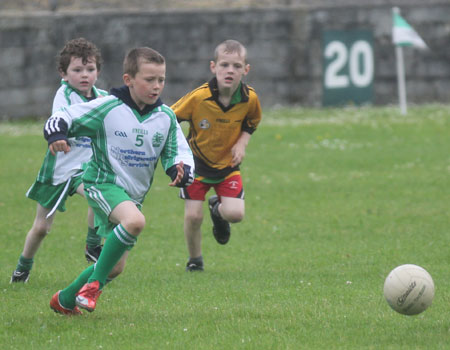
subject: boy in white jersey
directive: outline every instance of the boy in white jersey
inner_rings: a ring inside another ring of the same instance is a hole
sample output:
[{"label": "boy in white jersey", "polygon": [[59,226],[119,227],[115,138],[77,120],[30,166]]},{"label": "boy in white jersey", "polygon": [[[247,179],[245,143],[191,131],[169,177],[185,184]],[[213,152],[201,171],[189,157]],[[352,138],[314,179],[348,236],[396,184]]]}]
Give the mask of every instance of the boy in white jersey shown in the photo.
[{"label": "boy in white jersey", "polygon": [[[159,158],[165,171],[171,178],[170,186],[184,187],[193,182],[194,163],[192,153],[172,110],[160,100],[160,95],[164,87],[166,67],[164,57],[152,49],[144,47],[131,50],[124,59],[124,72],[123,79],[126,86],[111,90],[111,96],[74,106],[58,111],[50,117],[43,130],[51,152],[70,152],[71,148],[67,142],[67,136],[86,136],[91,138],[92,142],[93,155],[83,175],[83,181],[89,204],[94,210],[98,233],[106,238],[101,254],[96,264],[88,267],[65,289],[54,293],[49,306],[56,312],[68,315],[76,315],[81,313],[79,308],[92,312],[108,276],[114,277],[123,271],[127,256],[145,225],[145,218],[140,210],[145,197],[151,186],[156,166]],[[110,275],[114,268],[114,276]]]},{"label": "boy in white jersey", "polygon": [[[25,239],[24,247],[15,270],[12,275],[11,282],[27,282],[31,271],[35,255],[42,241],[50,231],[56,211],[66,211],[65,202],[67,197],[77,193],[84,196],[81,175],[84,164],[88,162],[92,154],[90,140],[85,137],[70,139],[72,150],[70,154],[59,153],[53,156],[48,150],[35,182],[27,192],[27,197],[38,202],[35,220]],[[101,68],[102,60],[99,49],[92,43],[83,38],[77,38],[67,42],[59,54],[58,61],[58,71],[62,79],[60,87],[57,91],[53,103],[52,113],[67,106],[89,101],[100,96],[106,96],[108,92],[95,88],[95,83]],[[88,227],[87,244],[85,253],[88,260],[96,261],[101,249],[101,237],[96,234],[94,227],[94,218],[93,211],[89,207],[88,214]]]}]

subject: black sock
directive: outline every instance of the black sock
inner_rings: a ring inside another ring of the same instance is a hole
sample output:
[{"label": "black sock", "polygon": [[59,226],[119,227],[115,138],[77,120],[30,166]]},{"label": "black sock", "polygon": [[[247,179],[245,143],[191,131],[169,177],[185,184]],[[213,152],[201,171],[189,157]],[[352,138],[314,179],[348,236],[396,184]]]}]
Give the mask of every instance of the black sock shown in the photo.
[{"label": "black sock", "polygon": [[201,256],[194,258],[189,258],[189,263],[191,263],[199,266],[203,265],[203,257]]}]

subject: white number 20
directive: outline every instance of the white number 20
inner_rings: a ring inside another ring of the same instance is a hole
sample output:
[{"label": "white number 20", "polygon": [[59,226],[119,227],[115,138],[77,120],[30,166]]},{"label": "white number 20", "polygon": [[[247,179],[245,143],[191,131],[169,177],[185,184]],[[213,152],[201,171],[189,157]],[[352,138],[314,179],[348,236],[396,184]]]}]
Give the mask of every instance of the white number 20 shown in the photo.
[{"label": "white number 20", "polygon": [[[332,41],[326,46],[324,54],[326,59],[333,59],[326,68],[324,83],[326,88],[345,88],[349,86],[351,81],[354,86],[361,88],[370,85],[373,79],[374,71],[373,49],[367,41],[359,40],[354,43],[348,50],[345,44],[340,41]],[[340,71],[348,64],[349,72],[348,76],[344,74],[340,74]],[[360,56],[364,65],[360,66]]]}]

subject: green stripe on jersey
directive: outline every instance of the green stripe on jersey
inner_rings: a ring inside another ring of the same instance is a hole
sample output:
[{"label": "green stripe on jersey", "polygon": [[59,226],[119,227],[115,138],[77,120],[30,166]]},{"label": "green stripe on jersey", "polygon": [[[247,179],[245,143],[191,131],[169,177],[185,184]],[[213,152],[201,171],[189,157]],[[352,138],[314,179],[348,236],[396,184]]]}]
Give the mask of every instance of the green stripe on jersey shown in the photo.
[{"label": "green stripe on jersey", "polygon": [[71,105],[70,94],[74,91],[70,85],[65,81],[62,81],[62,84],[66,86],[66,89],[64,89],[64,95],[68,106]]},{"label": "green stripe on jersey", "polygon": [[116,176],[108,159],[108,147],[106,133],[103,122],[105,118],[112,109],[123,104],[123,102],[117,98],[100,105],[74,121],[73,132],[81,132],[91,137],[93,157],[95,161],[94,163],[90,162],[89,166],[85,172],[83,179],[91,183],[115,183]]},{"label": "green stripe on jersey", "polygon": [[103,120],[112,109],[124,103],[117,98],[108,101],[99,105],[83,115],[74,120],[71,128],[70,133],[80,136],[80,135],[94,137],[96,136],[93,131],[103,127]]},{"label": "green stripe on jersey", "polygon": [[167,140],[165,145],[164,150],[161,156],[161,162],[163,166],[164,170],[166,170],[175,164],[176,157],[178,154],[177,124],[176,116],[172,109],[165,105],[163,105],[159,108],[169,117],[171,122]]}]

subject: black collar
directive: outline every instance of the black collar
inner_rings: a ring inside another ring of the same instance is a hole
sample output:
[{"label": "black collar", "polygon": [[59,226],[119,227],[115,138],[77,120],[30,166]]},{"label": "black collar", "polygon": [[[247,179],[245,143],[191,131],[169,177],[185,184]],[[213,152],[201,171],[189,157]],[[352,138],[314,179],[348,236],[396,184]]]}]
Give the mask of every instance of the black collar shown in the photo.
[{"label": "black collar", "polygon": [[113,88],[110,90],[110,94],[116,96],[131,108],[137,111],[141,116],[145,115],[150,112],[157,107],[161,106],[163,103],[161,99],[159,97],[158,99],[154,104],[150,105],[145,105],[145,107],[141,110],[136,104],[132,98],[129,90],[128,86],[125,85],[119,88]]}]

